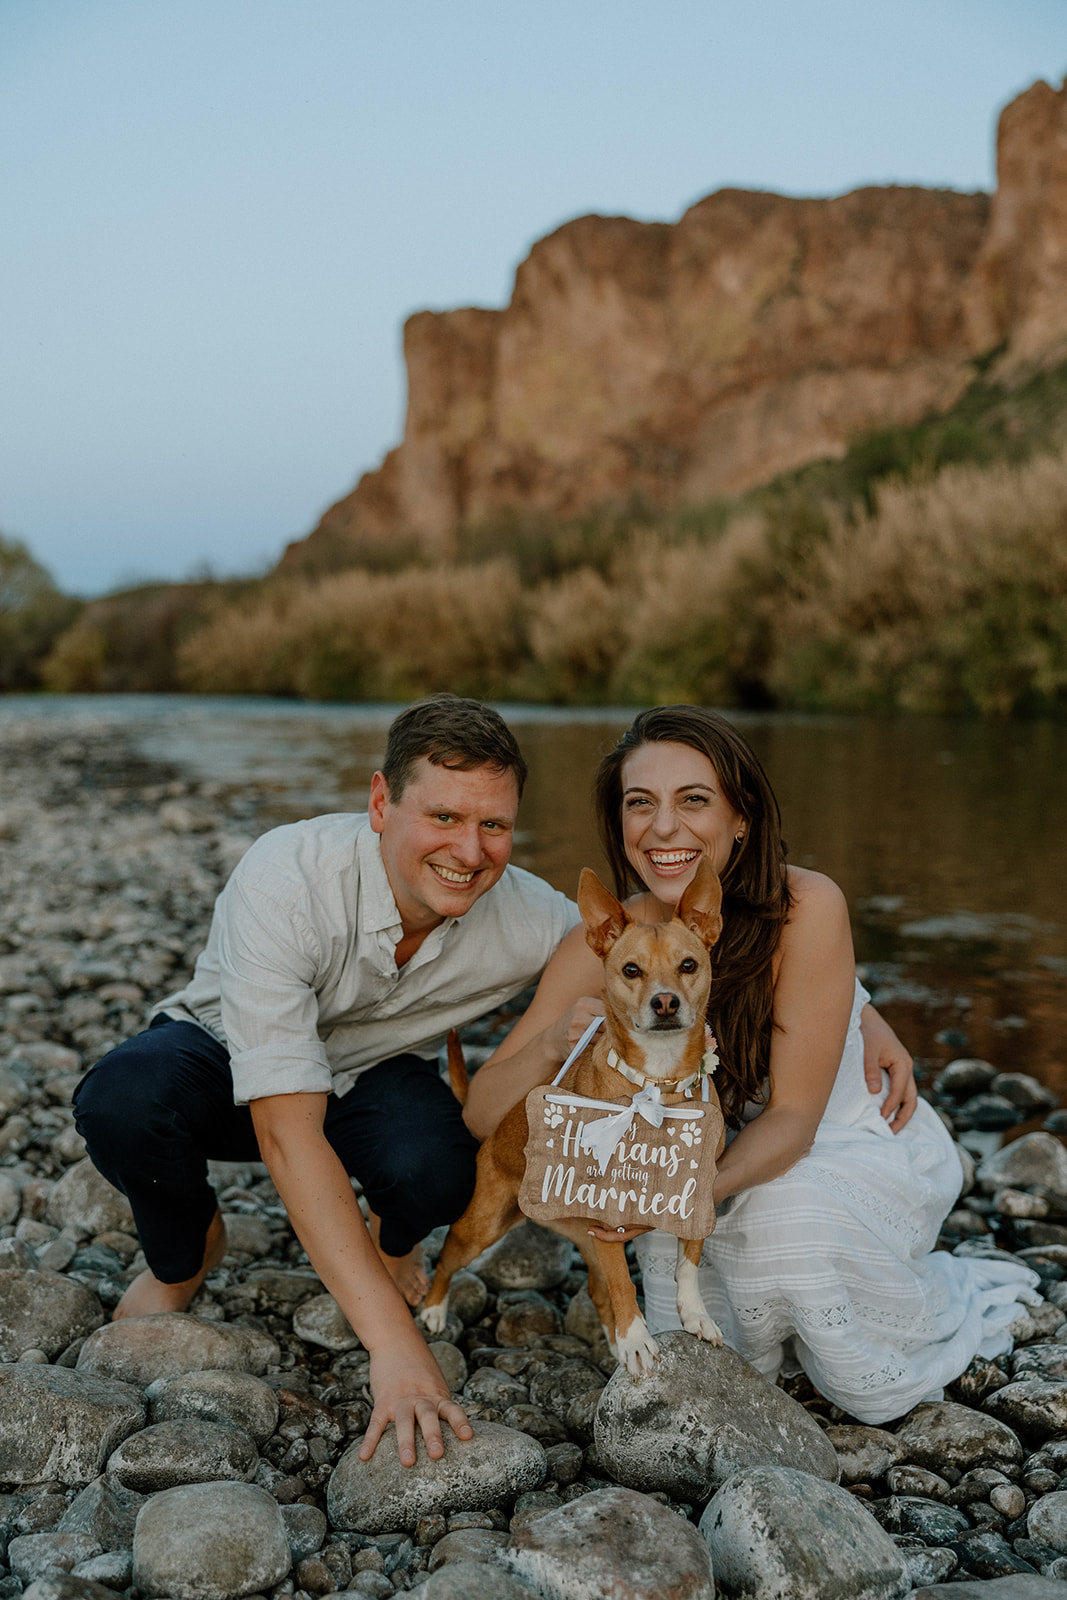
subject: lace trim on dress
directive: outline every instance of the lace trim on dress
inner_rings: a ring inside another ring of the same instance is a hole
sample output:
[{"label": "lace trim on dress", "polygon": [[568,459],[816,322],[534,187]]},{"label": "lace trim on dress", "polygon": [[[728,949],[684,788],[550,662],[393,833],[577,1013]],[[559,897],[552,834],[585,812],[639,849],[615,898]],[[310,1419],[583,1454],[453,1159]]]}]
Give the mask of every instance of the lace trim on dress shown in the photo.
[{"label": "lace trim on dress", "polygon": [[933,1337],[936,1331],[933,1317],[879,1307],[851,1299],[833,1304],[810,1306],[802,1305],[791,1299],[778,1298],[751,1305],[734,1307],[739,1323],[751,1327],[773,1318],[805,1331],[814,1331],[845,1327],[857,1322],[897,1332],[906,1331],[919,1341]]},{"label": "lace trim on dress", "polygon": [[894,1205],[874,1193],[871,1188],[860,1185],[844,1177],[829,1166],[819,1163],[819,1182],[833,1192],[850,1200],[858,1210],[875,1216],[889,1231],[907,1242],[907,1253],[912,1256],[925,1253],[923,1232],[903,1215],[899,1201]]},{"label": "lace trim on dress", "polygon": [[861,1375],[857,1382],[857,1387],[864,1392],[870,1392],[879,1390],[897,1382],[907,1374],[905,1368],[896,1362],[887,1362],[880,1368]]}]

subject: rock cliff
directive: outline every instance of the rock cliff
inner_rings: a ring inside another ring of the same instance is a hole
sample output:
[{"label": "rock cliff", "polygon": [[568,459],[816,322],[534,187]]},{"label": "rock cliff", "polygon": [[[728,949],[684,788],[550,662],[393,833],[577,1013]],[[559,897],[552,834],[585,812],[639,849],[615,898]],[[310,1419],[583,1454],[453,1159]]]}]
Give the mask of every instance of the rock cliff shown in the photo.
[{"label": "rock cliff", "polygon": [[878,426],[909,423],[950,408],[975,375],[975,360],[994,356],[1003,377],[1067,354],[1067,91],[1038,82],[1005,109],[998,131],[998,186],[994,196],[898,187],[872,188],[820,201],[725,189],[698,202],[673,225],[587,215],[538,242],[518,269],[511,303],[504,309],[417,313],[404,328],[409,400],[403,441],[283,559],[291,567],[352,540],[407,535],[445,548],[450,530],[514,507],[567,516],[636,496],[660,508],[736,493],[817,458],[842,456],[852,436]]}]

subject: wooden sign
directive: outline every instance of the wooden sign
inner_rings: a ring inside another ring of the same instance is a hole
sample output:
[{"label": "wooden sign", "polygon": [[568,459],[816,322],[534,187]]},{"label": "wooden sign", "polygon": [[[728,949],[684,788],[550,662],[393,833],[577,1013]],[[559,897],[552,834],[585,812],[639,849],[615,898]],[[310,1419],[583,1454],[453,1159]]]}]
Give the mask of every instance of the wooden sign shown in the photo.
[{"label": "wooden sign", "polygon": [[657,1088],[645,1088],[628,1100],[598,1100],[567,1093],[567,1089],[541,1086],[531,1091],[526,1100],[529,1134],[525,1152],[526,1170],[518,1198],[521,1210],[537,1223],[575,1216],[609,1228],[625,1225],[654,1226],[684,1239],[705,1239],[715,1227],[713,1185],[723,1120],[718,1104],[674,1095],[661,1096]]}]

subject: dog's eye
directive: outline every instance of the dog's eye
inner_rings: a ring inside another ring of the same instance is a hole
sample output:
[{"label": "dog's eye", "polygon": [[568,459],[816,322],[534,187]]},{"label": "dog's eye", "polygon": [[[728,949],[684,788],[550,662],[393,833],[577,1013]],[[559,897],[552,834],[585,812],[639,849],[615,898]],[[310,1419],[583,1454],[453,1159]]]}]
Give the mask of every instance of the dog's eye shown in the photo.
[{"label": "dog's eye", "polygon": [[682,960],[679,965],[679,971],[683,973],[690,974],[697,970],[697,963],[693,958],[689,957]]},{"label": "dog's eye", "polygon": [[637,963],[631,961],[624,964],[621,970],[623,975],[629,979],[639,978],[642,974],[641,969]]}]

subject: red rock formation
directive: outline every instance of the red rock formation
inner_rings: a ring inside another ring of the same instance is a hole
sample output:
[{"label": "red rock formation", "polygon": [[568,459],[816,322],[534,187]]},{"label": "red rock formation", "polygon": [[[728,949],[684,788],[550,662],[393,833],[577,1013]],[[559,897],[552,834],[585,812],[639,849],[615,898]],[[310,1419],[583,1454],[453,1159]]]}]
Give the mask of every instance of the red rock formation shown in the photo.
[{"label": "red rock formation", "polygon": [[1067,358],[1067,81],[1058,92],[1039,81],[1006,108],[999,121],[997,147],[998,184],[988,229],[966,298],[969,341],[975,351],[1007,346],[997,370],[1005,376],[1033,364],[1048,364]]},{"label": "red rock formation", "polygon": [[590,216],[571,221],[537,244],[519,268],[508,308],[416,314],[404,328],[410,398],[403,442],[326,515],[314,535],[288,551],[285,564],[298,565],[320,545],[408,533],[441,545],[454,527],[513,507],[569,515],[636,496],[663,508],[740,491],[817,458],[843,455],[850,438],[873,427],[911,422],[949,408],[974,376],[974,359],[1004,345],[1011,369],[1063,350],[1067,336],[1067,92],[1039,82],[1006,109],[999,127],[997,196],[891,187],[817,201],[729,190],[702,199],[674,225]]}]

